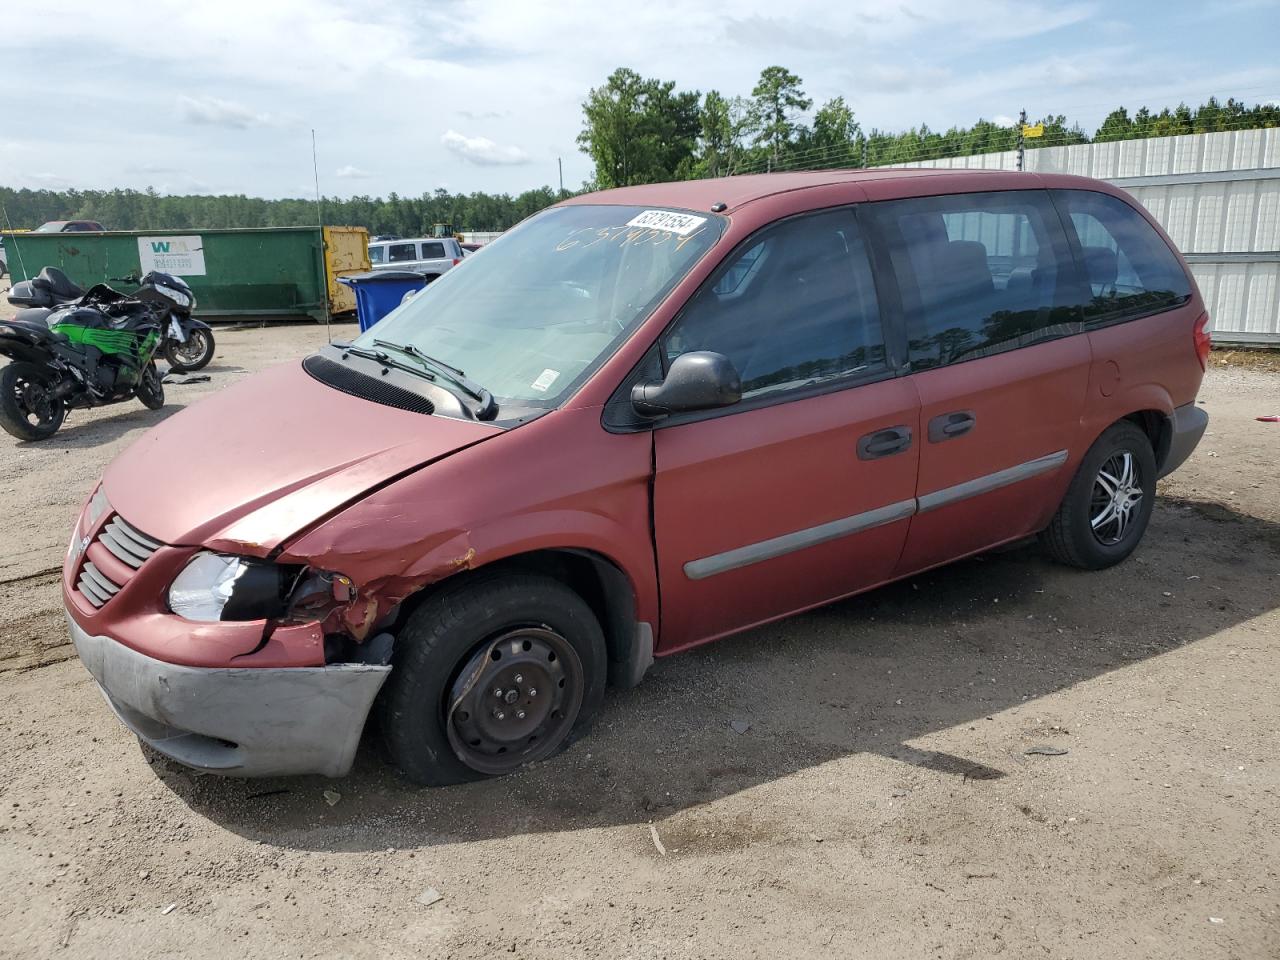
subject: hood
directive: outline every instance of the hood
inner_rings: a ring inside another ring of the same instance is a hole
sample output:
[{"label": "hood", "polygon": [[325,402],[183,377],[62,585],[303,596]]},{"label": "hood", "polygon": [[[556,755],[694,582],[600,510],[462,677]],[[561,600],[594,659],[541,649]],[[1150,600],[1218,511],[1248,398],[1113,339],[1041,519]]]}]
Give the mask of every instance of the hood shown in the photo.
[{"label": "hood", "polygon": [[206,545],[214,549],[264,556],[294,534],[386,480],[503,432],[492,425],[404,411],[345,394],[311,378],[296,361],[255,375],[177,413],[142,436],[109,466],[103,478],[108,501],[129,523],[156,540],[175,545]]}]

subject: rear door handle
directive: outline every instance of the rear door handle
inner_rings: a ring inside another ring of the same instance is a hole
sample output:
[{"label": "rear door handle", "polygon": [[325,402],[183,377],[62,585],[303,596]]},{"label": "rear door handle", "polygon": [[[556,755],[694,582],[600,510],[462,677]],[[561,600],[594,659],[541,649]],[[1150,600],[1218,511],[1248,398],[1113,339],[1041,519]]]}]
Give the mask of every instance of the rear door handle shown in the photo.
[{"label": "rear door handle", "polygon": [[889,456],[906,451],[911,445],[911,429],[906,426],[896,426],[875,431],[860,438],[857,445],[858,459],[867,460]]},{"label": "rear door handle", "polygon": [[961,436],[971,431],[976,424],[976,416],[972,410],[963,410],[943,414],[931,419],[928,425],[928,437],[930,442],[935,443]]}]

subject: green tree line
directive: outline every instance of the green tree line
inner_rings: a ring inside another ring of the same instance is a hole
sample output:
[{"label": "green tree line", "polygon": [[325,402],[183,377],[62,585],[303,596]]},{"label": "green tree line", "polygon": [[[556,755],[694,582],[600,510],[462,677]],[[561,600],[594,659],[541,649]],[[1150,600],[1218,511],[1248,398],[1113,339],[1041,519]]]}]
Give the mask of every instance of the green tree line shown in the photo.
[{"label": "green tree line", "polygon": [[[983,120],[937,132],[924,125],[900,132],[864,131],[844,97],[836,97],[817,107],[804,90],[802,79],[781,65],[764,68],[749,96],[727,96],[720,91],[679,91],[673,82],[643,77],[626,67],[615,70],[602,85],[590,91],[583,105],[583,127],[577,142],[594,163],[594,187],[603,188],[661,181],[783,170],[874,166],[1011,150],[1019,146],[1020,126]],[[1241,101],[1212,98],[1198,107],[1180,106],[1155,112],[1144,106],[1131,115],[1126,107],[1117,107],[1092,134],[1056,113],[1028,122],[1044,129],[1041,136],[1024,140],[1027,149],[1087,143],[1280,126],[1280,108],[1273,104],[1247,105]]]},{"label": "green tree line", "polygon": [[323,198],[318,209],[315,199],[266,199],[241,195],[162,195],[153,190],[17,190],[0,187],[0,200],[10,223],[0,220],[0,229],[33,228],[49,220],[90,219],[117,230],[293,226],[316,224],[320,218],[325,224],[365,226],[371,235],[390,234],[405,236],[429,235],[436,224],[447,224],[459,230],[500,231],[560,199],[558,193],[548,186],[513,195],[484,193],[452,194],[442,189],[416,197],[403,197],[393,192],[386,197]]}]

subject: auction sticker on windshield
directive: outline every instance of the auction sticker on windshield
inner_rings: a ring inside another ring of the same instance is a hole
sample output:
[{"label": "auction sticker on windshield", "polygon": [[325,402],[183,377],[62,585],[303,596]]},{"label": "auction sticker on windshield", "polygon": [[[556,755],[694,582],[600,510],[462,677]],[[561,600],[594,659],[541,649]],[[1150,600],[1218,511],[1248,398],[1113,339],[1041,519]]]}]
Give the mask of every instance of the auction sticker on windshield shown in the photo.
[{"label": "auction sticker on windshield", "polygon": [[655,229],[671,232],[681,236],[686,236],[706,222],[707,218],[694,215],[661,210],[646,210],[627,222],[627,226]]}]

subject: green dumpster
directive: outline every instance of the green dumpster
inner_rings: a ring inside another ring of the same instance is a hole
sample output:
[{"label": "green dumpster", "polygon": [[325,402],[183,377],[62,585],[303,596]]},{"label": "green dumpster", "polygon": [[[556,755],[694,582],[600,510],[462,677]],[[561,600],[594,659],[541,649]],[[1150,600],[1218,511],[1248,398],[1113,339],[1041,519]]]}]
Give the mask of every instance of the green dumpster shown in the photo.
[{"label": "green dumpster", "polygon": [[[335,276],[368,269],[366,233],[363,228],[335,228],[303,227],[80,233],[2,233],[14,282],[34,277],[43,266],[58,266],[80,287],[115,282],[112,278],[138,276],[154,269],[180,276],[189,284],[198,300],[199,317],[255,315],[308,315],[321,322],[329,314],[353,309],[350,302],[334,302],[334,289],[345,295]],[[358,257],[344,248],[359,246]]]}]

